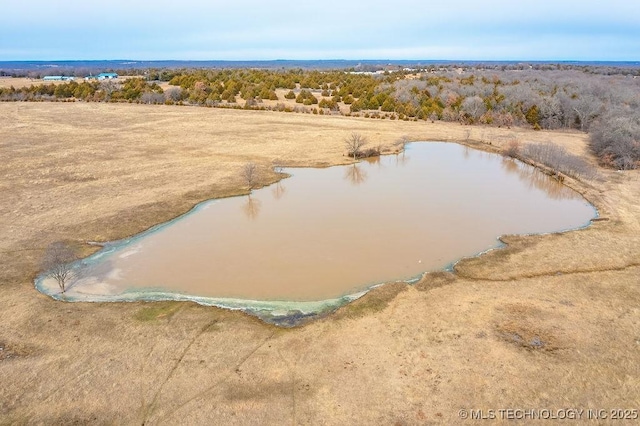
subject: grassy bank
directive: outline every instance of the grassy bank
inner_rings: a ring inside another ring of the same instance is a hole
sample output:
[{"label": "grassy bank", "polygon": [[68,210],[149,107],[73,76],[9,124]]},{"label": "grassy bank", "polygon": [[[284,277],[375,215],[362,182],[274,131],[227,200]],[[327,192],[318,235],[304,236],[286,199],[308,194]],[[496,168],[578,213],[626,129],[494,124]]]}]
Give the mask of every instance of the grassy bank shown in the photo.
[{"label": "grassy bank", "polygon": [[384,286],[327,318],[290,331],[279,329],[242,314],[185,303],[67,304],[51,300],[34,290],[33,282],[44,247],[53,240],[104,241],[127,237],[187,211],[200,200],[244,192],[240,170],[249,160],[259,165],[264,185],[278,178],[270,169],[274,161],[289,166],[323,166],[348,162],[342,140],[355,130],[389,151],[399,139],[460,141],[489,150],[498,150],[512,139],[528,143],[553,142],[593,163],[583,133],[471,127],[457,124],[372,120],[342,117],[144,105],[0,103],[0,236],[0,324],[0,422],[215,423],[456,423],[461,408],[640,408],[638,371],[640,335],[640,173],[599,170],[603,180],[591,182],[566,181],[596,205],[604,219],[583,230],[563,234],[527,237],[505,237],[509,247],[458,263],[455,274],[436,274],[411,287],[401,284]]}]

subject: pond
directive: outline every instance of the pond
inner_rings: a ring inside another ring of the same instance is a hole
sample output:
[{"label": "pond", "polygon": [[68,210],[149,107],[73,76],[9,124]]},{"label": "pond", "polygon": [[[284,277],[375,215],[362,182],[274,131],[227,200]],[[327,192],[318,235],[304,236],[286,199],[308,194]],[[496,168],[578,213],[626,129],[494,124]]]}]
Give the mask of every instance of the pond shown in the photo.
[{"label": "pond", "polygon": [[534,168],[519,162],[452,143],[431,142],[409,144],[403,153],[374,158],[357,164],[320,169],[294,168],[285,170],[291,177],[245,196],[206,201],[179,218],[128,239],[107,244],[101,251],[76,263],[72,280],[64,297],[53,280],[39,277],[35,283],[39,290],[54,297],[72,301],[171,300],[193,300],[200,303],[250,311],[264,317],[288,316],[293,312],[303,315],[335,307],[357,298],[373,286],[386,282],[416,280],[425,272],[448,268],[460,258],[477,254],[500,244],[497,238],[501,235],[557,232],[586,226],[597,214],[594,208],[577,193]]}]

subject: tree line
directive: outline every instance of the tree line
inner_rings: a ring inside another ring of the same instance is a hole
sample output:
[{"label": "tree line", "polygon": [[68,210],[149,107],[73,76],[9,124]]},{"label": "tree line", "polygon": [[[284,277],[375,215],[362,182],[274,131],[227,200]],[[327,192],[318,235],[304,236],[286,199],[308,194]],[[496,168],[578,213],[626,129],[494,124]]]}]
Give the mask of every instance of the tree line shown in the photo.
[{"label": "tree line", "polygon": [[[118,83],[110,81],[34,85],[30,87],[0,89],[0,101],[78,100],[96,102],[129,102],[159,104],[175,104],[340,114],[373,118],[385,118],[405,120],[443,121],[503,127],[522,126],[537,129],[576,129],[590,134],[591,147],[603,165],[620,169],[640,168],[640,79],[636,68],[556,66],[540,64],[535,67],[504,66],[463,68],[450,66],[416,70],[387,70],[381,73],[365,73],[346,70],[320,71],[316,70],[210,69],[164,70],[149,72],[146,78],[132,77]],[[287,99],[301,105],[293,108],[284,103],[265,105],[264,101],[282,101]],[[158,84],[159,80],[169,81],[171,88],[164,91]]]}]

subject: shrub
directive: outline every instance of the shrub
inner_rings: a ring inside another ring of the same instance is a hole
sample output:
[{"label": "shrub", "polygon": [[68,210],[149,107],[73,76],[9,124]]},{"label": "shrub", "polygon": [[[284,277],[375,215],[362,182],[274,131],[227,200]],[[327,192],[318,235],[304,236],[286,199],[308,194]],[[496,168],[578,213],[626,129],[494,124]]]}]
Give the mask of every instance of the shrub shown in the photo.
[{"label": "shrub", "polygon": [[502,155],[508,157],[515,158],[519,158],[520,154],[520,146],[519,142],[515,140],[512,140],[507,143],[506,147],[502,150]]},{"label": "shrub", "polygon": [[553,170],[556,174],[560,173],[577,178],[594,179],[598,176],[596,170],[587,162],[581,157],[568,153],[563,147],[550,143],[542,144],[526,144],[522,150],[522,156],[528,158],[544,165]]},{"label": "shrub", "polygon": [[321,99],[319,103],[319,107],[324,108],[336,109],[337,111],[338,106],[337,102],[336,102],[332,99]]},{"label": "shrub", "polygon": [[380,149],[381,148],[378,147],[374,148],[370,148],[363,150],[358,153],[358,157],[361,158],[366,158],[380,156]]},{"label": "shrub", "polygon": [[302,103],[306,105],[318,104],[318,99],[310,92],[306,90],[301,90],[301,91],[296,98],[296,103]]}]

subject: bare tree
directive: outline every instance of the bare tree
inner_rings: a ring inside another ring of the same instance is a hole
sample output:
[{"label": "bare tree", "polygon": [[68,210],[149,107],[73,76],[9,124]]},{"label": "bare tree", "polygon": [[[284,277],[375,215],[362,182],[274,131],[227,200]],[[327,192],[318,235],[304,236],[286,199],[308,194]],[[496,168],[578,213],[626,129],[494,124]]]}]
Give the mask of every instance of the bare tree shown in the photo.
[{"label": "bare tree", "polygon": [[142,103],[149,104],[160,104],[164,103],[165,97],[165,95],[163,94],[151,92],[146,92],[141,95],[140,99]]},{"label": "bare tree", "polygon": [[584,131],[588,131],[591,123],[601,110],[603,104],[598,99],[591,95],[587,95],[580,97],[573,103],[572,108],[579,120],[580,124],[580,130]]},{"label": "bare tree", "polygon": [[110,99],[113,92],[120,90],[121,86],[121,85],[111,80],[104,80],[99,83],[100,90],[101,90],[105,93],[107,101],[108,100]]},{"label": "bare tree", "polygon": [[546,129],[557,129],[561,127],[563,122],[562,107],[560,100],[555,96],[543,98],[541,103],[539,106],[539,114],[542,127]]},{"label": "bare tree", "polygon": [[344,143],[348,151],[348,156],[353,156],[354,160],[356,159],[359,153],[361,148],[365,146],[368,142],[365,137],[358,133],[354,132],[349,137],[345,139]]},{"label": "bare tree", "polygon": [[486,111],[486,106],[482,98],[478,96],[472,96],[465,99],[462,103],[461,107],[462,111],[466,114],[471,123],[475,123]]},{"label": "bare tree", "polygon": [[182,93],[182,89],[177,87],[173,88],[171,88],[165,91],[164,94],[166,99],[172,101],[177,102],[181,100],[183,95]]},{"label": "bare tree", "polygon": [[72,274],[72,270],[71,263],[79,258],[75,250],[68,244],[62,241],[57,241],[50,244],[45,251],[45,253],[41,265],[45,271],[45,275],[56,280],[63,294],[66,290],[66,285]]},{"label": "bare tree", "polygon": [[257,180],[257,167],[255,163],[251,162],[246,164],[245,164],[242,170],[242,176],[248,186],[250,191],[253,189],[255,184]]},{"label": "bare tree", "polygon": [[601,164],[621,170],[640,168],[640,112],[636,112],[630,109],[617,109],[608,113],[593,125],[590,141],[591,148],[598,158]]}]

